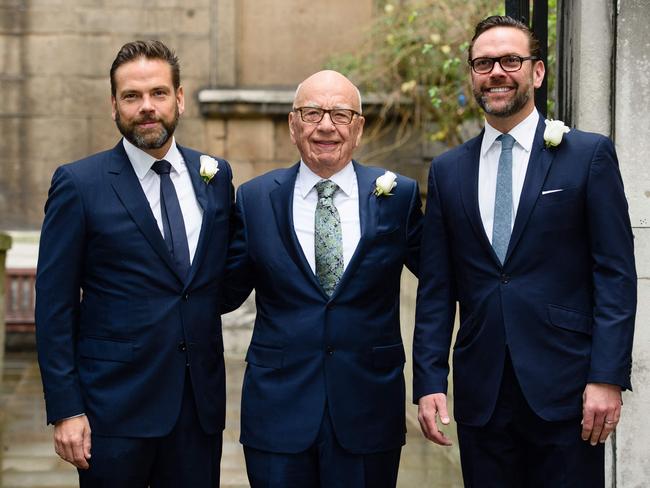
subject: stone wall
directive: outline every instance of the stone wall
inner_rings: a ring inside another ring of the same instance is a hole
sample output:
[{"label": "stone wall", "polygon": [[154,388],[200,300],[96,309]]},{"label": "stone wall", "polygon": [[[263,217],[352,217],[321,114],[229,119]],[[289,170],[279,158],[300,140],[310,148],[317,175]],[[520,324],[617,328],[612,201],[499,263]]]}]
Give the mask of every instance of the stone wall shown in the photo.
[{"label": "stone wall", "polygon": [[373,0],[315,2],[308,0],[153,0],[145,2],[126,0],[0,0],[0,168],[0,228],[25,230],[41,228],[43,206],[55,166],[113,146],[120,137],[110,117],[109,67],[120,46],[133,39],[159,38],[176,50],[181,62],[182,82],[186,91],[186,112],[180,123],[177,135],[179,143],[228,158],[233,164],[237,184],[268,169],[296,160],[297,154],[289,142],[286,116],[208,119],[201,115],[197,97],[198,89],[210,86],[252,86],[293,88],[305,77],[323,67],[330,56],[359,42],[373,14]]},{"label": "stone wall", "polygon": [[[145,3],[138,7],[128,0],[115,0],[108,3],[92,0],[4,0],[0,5],[0,70],[3,74],[0,80],[3,104],[0,115],[0,123],[3,136],[0,140],[0,164],[5,169],[0,177],[0,228],[27,229],[39,228],[42,220],[44,203],[53,170],[58,165],[113,146],[118,141],[118,135],[110,116],[109,68],[120,46],[126,42],[138,38],[160,38],[178,51],[181,58],[183,81],[190,97],[197,87],[206,83],[210,67],[208,54],[210,34],[209,0],[159,0]],[[179,139],[195,142],[204,131],[195,105],[190,102]]]},{"label": "stone wall", "polygon": [[623,399],[622,418],[613,441],[608,441],[606,451],[607,487],[647,487],[650,479],[650,427],[647,421],[647,413],[650,409],[650,330],[645,326],[650,318],[650,181],[647,157],[650,134],[650,71],[648,26],[650,22],[647,0],[628,0],[624,2],[612,2],[608,0],[564,0],[570,24],[570,66],[574,122],[577,127],[610,135],[615,142],[626,193],[635,240],[635,251],[638,279],[638,302],[633,354],[632,381],[634,392],[624,392]]}]

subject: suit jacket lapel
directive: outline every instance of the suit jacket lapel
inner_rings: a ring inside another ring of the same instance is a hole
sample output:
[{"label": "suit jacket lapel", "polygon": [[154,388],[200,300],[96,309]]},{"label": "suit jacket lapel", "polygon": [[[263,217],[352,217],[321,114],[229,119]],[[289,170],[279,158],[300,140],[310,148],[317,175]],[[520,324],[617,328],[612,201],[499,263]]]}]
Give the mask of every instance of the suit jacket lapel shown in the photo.
[{"label": "suit jacket lapel", "polygon": [[481,242],[486,251],[499,266],[500,262],[493,249],[486,233],[480,213],[478,198],[480,153],[481,145],[483,137],[483,131],[480,135],[468,142],[466,155],[459,163],[459,173],[458,182],[463,206],[477,239]]},{"label": "suit jacket lapel", "polygon": [[300,244],[296,235],[293,220],[293,197],[296,179],[299,167],[299,163],[284,171],[281,175],[276,178],[277,188],[270,192],[270,199],[278,230],[279,235],[290,257],[296,265],[304,274],[308,281],[321,291],[324,296],[326,295],[319,282],[312,270],[303,252]]},{"label": "suit jacket lapel", "polygon": [[181,279],[172,260],[149,204],[120,140],[111,153],[108,170],[112,187],[129,214],[152,247],[180,280]]},{"label": "suit jacket lapel", "polygon": [[210,241],[210,237],[213,229],[216,211],[216,205],[213,200],[209,198],[207,187],[208,186],[200,176],[200,162],[198,158],[192,156],[190,152],[185,150],[185,148],[178,146],[179,150],[183,156],[189,173],[197,200],[203,211],[202,223],[197,246],[188,277],[187,276],[186,284],[190,283],[200,266],[202,259],[205,254],[207,245]]},{"label": "suit jacket lapel", "polygon": [[353,160],[354,167],[357,179],[359,204],[360,232],[360,239],[352,257],[331,297],[334,298],[337,296],[354,274],[355,271],[366,252],[365,249],[373,240],[376,233],[378,222],[378,208],[379,202],[377,197],[373,194],[376,178],[382,174],[375,169],[364,166]]},{"label": "suit jacket lapel", "polygon": [[513,252],[524,230],[536,201],[539,196],[553,159],[555,151],[546,149],[544,144],[543,135],[545,128],[544,118],[540,116],[533,144],[519,203],[506,257],[506,261]]}]

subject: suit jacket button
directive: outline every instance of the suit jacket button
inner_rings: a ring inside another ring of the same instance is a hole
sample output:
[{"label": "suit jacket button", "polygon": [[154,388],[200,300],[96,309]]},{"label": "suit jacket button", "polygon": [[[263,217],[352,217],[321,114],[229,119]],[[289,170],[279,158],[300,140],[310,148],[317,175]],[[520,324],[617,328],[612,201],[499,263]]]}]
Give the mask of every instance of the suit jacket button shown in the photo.
[{"label": "suit jacket button", "polygon": [[187,348],[186,343],[183,341],[181,341],[178,345],[178,350],[181,352],[186,352]]},{"label": "suit jacket button", "polygon": [[189,293],[185,293],[183,296],[183,300],[186,301],[190,300],[189,299]]},{"label": "suit jacket button", "polygon": [[506,274],[502,274],[501,277],[501,282],[504,284],[508,284],[509,282],[511,277],[510,276]]},{"label": "suit jacket button", "polygon": [[332,356],[334,354],[334,350],[331,346],[327,346],[326,350],[326,354],[330,356]]}]

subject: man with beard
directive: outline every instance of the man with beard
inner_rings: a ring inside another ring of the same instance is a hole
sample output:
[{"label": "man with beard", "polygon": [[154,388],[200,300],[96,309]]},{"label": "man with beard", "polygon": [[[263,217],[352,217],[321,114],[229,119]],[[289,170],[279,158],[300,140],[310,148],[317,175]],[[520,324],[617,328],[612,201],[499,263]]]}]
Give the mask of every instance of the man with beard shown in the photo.
[{"label": "man with beard", "polygon": [[453,353],[454,407],[465,486],[471,487],[549,487],[604,486],[604,442],[615,429],[621,414],[621,390],[630,388],[631,353],[636,302],[636,279],[631,228],[614,146],[608,137],[567,128],[560,122],[544,121],[534,106],[534,89],[540,87],[545,73],[538,42],[527,26],[510,18],[496,16],[478,23],[468,52],[474,96],[485,112],[485,129],[479,136],[433,160],[430,170],[414,338],[414,396],[419,405],[419,419],[424,435],[437,444],[451,445],[436,423],[449,424],[446,398],[449,354],[457,301],[461,318]]},{"label": "man with beard", "polygon": [[36,284],[36,323],[38,352],[44,388],[48,423],[54,424],[54,448],[61,457],[78,468],[81,487],[218,487],[225,400],[223,349],[219,317],[222,277],[228,244],[230,207],[234,203],[229,163],[177,145],[173,136],[180,115],[184,112],[184,95],[177,56],[159,41],[135,41],[122,46],[110,69],[112,115],[123,138],[114,148],[56,169],[45,208]]}]

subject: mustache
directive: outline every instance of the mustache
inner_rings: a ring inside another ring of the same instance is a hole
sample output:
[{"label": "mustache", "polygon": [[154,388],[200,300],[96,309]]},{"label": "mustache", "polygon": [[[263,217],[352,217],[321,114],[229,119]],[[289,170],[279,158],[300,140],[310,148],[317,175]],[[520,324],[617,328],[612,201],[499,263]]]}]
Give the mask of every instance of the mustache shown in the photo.
[{"label": "mustache", "polygon": [[156,115],[145,115],[143,116],[138,118],[133,121],[137,124],[153,122],[161,122],[160,118],[155,116]]}]

